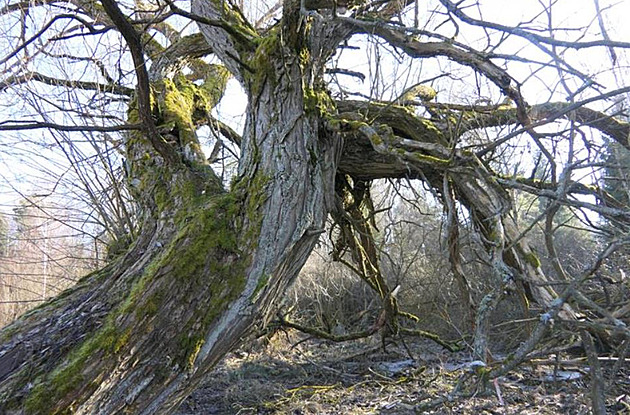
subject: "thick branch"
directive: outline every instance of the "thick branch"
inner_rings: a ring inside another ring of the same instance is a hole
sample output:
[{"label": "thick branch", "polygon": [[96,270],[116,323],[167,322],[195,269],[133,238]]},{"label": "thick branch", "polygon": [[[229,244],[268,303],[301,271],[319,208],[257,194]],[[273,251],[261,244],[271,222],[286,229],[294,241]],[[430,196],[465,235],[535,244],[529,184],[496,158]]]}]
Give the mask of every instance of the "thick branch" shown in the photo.
[{"label": "thick branch", "polygon": [[[395,178],[405,177],[427,179],[437,185],[436,177],[442,175],[437,171],[456,170],[471,163],[471,155],[459,150],[453,151],[446,143],[447,132],[442,132],[440,123],[415,116],[403,107],[360,101],[344,101],[338,103],[339,110],[343,112],[339,115],[355,126],[363,121],[351,121],[352,115],[356,118],[370,120],[372,125],[387,125],[394,136],[377,145],[384,147],[380,151],[368,134],[360,132],[358,128],[347,127],[345,133],[348,137],[340,164],[341,171],[360,179]],[[603,203],[596,205],[577,199],[562,198],[561,203],[579,208],[589,209],[618,221],[627,222],[629,217],[626,208],[604,191],[578,183],[572,183],[567,191],[574,194],[592,195]],[[587,108],[580,107],[574,110],[575,116],[590,126],[614,133],[619,140],[630,131],[630,126],[613,118]],[[516,108],[497,109],[492,113],[478,115],[481,120],[469,121],[468,126],[476,125],[478,128],[496,125],[505,125],[516,122]],[[541,196],[556,198],[556,190],[544,182],[497,178],[502,185],[511,188],[520,188]],[[561,103],[537,106],[531,111],[538,117],[543,117],[547,114],[557,114],[557,107],[566,108],[569,104]],[[411,166],[415,163],[422,163],[421,173]],[[422,158],[418,151],[428,156]],[[462,130],[467,131],[465,122]],[[381,133],[381,140],[386,134]]]},{"label": "thick branch", "polygon": [[364,33],[379,36],[392,45],[405,51],[409,56],[417,58],[426,58],[443,56],[462,65],[470,67],[475,71],[485,76],[496,85],[500,90],[514,101],[519,109],[519,120],[525,125],[529,123],[525,109],[526,103],[518,90],[512,86],[512,79],[507,72],[490,61],[483,53],[468,49],[461,49],[449,41],[435,42],[421,42],[409,36],[405,29],[379,23],[375,23],[356,20],[351,20],[352,24],[361,29]]},{"label": "thick branch", "polygon": [[137,78],[137,104],[139,117],[147,131],[148,137],[152,144],[164,159],[171,163],[176,161],[176,156],[168,145],[161,137],[151,116],[150,90],[149,77],[146,69],[142,44],[140,36],[120,10],[114,0],[102,0],[103,6],[110,17],[126,41],[131,51]]},{"label": "thick branch", "polygon": [[565,206],[570,206],[582,209],[587,209],[597,213],[618,223],[627,225],[630,221],[630,211],[625,207],[604,192],[596,188],[590,188],[579,183],[570,183],[569,187],[563,190],[568,194],[575,194],[590,195],[596,197],[598,201],[605,203],[601,204],[593,204],[577,199],[573,199],[559,195],[557,191],[557,185],[553,185],[545,182],[539,182],[522,179],[505,179],[497,178],[497,182],[506,188],[512,188],[522,190],[535,195],[548,198],[556,201]]},{"label": "thick branch", "polygon": [[607,135],[630,151],[630,123],[620,121],[613,117],[598,111],[593,110],[583,106],[573,109],[573,104],[560,102],[558,103],[549,103],[538,105],[532,108],[532,118],[544,117],[548,119],[554,119],[560,116],[571,119],[579,123],[598,130]]},{"label": "thick branch", "polygon": [[240,81],[244,81],[244,70],[250,70],[246,63],[247,55],[253,51],[258,34],[244,18],[238,9],[225,2],[214,0],[194,0],[190,3],[193,13],[186,16],[197,21],[201,32],[210,47],[235,77]]},{"label": "thick branch", "polygon": [[161,79],[169,72],[173,71],[173,67],[177,68],[177,63],[191,58],[198,58],[211,54],[212,50],[201,33],[196,33],[191,35],[183,37],[163,51],[152,64],[150,70],[150,79]]},{"label": "thick branch", "polygon": [[[557,102],[535,105],[529,109],[529,118],[533,123],[516,131],[488,145],[477,155],[482,155],[529,129],[550,123],[561,118],[569,119],[583,125],[599,130],[626,148],[630,151],[630,123],[622,121],[599,111],[593,110],[584,106],[589,102],[620,94],[624,92],[630,91],[630,88],[624,88],[613,93],[576,103]],[[464,115],[458,129],[459,134],[475,129],[510,125],[518,122],[517,109],[509,106],[486,110],[478,108],[460,108],[456,106],[431,104],[431,106],[452,109]]]},{"label": "thick branch", "polygon": [[2,15],[18,11],[23,11],[27,10],[32,7],[49,4],[53,4],[58,2],[58,0],[29,0],[8,4],[1,8],[0,9],[0,15]]}]

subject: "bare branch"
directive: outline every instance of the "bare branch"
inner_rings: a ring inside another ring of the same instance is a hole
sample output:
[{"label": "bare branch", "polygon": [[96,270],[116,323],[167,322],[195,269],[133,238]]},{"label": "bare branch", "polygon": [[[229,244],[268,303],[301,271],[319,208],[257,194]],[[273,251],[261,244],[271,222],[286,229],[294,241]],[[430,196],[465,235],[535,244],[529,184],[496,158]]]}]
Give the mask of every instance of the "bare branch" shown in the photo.
[{"label": "bare branch", "polygon": [[10,53],[6,56],[0,60],[0,65],[5,63],[16,56],[29,45],[41,37],[57,20],[64,19],[68,19],[77,20],[83,24],[84,26],[92,31],[95,30],[92,24],[83,18],[76,15],[70,14],[60,14],[55,16],[49,21],[34,35],[24,42]]},{"label": "bare branch", "polygon": [[469,24],[486,28],[493,29],[518,36],[526,39],[535,44],[543,43],[549,45],[560,46],[572,49],[582,49],[596,47],[605,47],[630,48],[630,43],[626,42],[614,41],[606,39],[586,42],[574,41],[566,41],[554,38],[544,36],[516,27],[503,25],[498,23],[490,22],[483,20],[475,19],[465,14],[455,3],[450,0],[439,0],[447,8],[449,12],[456,16],[461,20]]},{"label": "bare branch", "polygon": [[82,126],[76,125],[64,125],[47,122],[26,122],[22,123],[17,121],[8,120],[0,123],[0,131],[15,131],[41,129],[50,129],[69,132],[76,131],[112,132],[138,130],[142,129],[144,124],[131,124],[115,126],[106,126],[86,125]]},{"label": "bare branch", "polygon": [[87,90],[91,90],[128,96],[132,96],[134,89],[115,84],[102,84],[97,82],[81,81],[56,78],[35,72],[30,72],[17,76],[12,76],[0,81],[0,92],[4,91],[8,88],[12,86],[23,84],[33,81],[41,82],[42,83],[53,86],[60,86],[70,88],[77,88]]},{"label": "bare branch", "polygon": [[22,1],[5,5],[4,7],[0,8],[0,15],[11,13],[17,11],[23,11],[35,6],[38,6],[60,2],[60,0],[28,0],[26,1]]}]

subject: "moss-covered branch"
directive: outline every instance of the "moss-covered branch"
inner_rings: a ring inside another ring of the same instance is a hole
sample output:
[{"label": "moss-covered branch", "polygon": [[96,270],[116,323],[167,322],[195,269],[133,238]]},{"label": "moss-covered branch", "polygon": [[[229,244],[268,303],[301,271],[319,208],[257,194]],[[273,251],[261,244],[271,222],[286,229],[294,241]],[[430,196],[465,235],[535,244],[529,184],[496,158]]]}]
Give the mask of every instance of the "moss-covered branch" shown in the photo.
[{"label": "moss-covered branch", "polygon": [[117,27],[130,48],[136,74],[137,80],[136,94],[138,119],[141,121],[145,128],[148,139],[159,154],[169,163],[174,163],[178,158],[160,137],[159,133],[151,116],[150,89],[150,83],[144,57],[144,50],[140,35],[120,10],[116,2],[112,0],[102,0],[102,5],[112,21]]}]

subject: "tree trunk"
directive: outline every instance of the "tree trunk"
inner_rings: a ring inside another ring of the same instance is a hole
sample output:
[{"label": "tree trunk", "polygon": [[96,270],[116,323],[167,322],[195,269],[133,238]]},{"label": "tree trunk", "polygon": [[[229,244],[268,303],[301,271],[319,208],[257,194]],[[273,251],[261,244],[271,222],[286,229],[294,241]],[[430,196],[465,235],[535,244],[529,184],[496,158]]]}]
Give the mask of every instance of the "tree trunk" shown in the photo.
[{"label": "tree trunk", "polygon": [[[255,72],[237,75],[248,90],[250,97],[238,176],[228,192],[206,164],[194,134],[192,115],[197,103],[186,101],[185,93],[195,86],[166,80],[154,84],[160,104],[152,110],[159,120],[158,129],[174,151],[171,158],[155,150],[155,139],[136,132],[127,141],[130,183],[146,212],[141,234],[127,253],[111,265],[82,279],[76,287],[33,311],[2,331],[0,355],[0,413],[148,414],[171,413],[194,390],[207,372],[230,350],[246,339],[247,335],[274,315],[276,301],[300,270],[321,233],[334,190],[334,177],[339,148],[329,134],[323,134],[319,106],[328,104],[327,96],[318,96],[314,86],[323,69],[319,61],[300,55],[295,43],[281,44],[279,34],[270,34],[249,56]],[[212,18],[211,10],[197,10]],[[136,110],[130,111],[130,118],[138,117]]]}]

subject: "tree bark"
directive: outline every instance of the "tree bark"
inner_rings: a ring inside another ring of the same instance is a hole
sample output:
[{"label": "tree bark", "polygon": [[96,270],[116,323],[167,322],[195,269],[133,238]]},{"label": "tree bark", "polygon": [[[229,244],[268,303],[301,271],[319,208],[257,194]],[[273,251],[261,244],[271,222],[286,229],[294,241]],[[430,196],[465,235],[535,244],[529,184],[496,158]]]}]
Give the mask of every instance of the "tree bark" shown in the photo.
[{"label": "tree bark", "polygon": [[[227,192],[205,161],[194,133],[197,89],[182,79],[151,79],[157,105],[150,109],[160,134],[131,133],[127,140],[130,187],[146,211],[142,231],[131,249],[112,265],[84,278],[77,286],[35,310],[2,331],[0,354],[0,411],[4,413],[147,414],[171,413],[223,356],[274,315],[276,301],[302,267],[323,229],[327,212],[332,203],[339,146],[335,134],[324,133],[321,112],[332,103],[324,91],[317,88],[330,47],[324,50],[320,39],[308,44],[295,14],[286,18],[282,27],[251,44],[218,27],[202,25],[202,33],[247,90],[250,97],[238,175]],[[210,19],[219,17],[216,7],[224,3],[193,2],[193,11]],[[148,100],[130,111],[130,121],[153,122],[144,114]],[[290,31],[292,42],[282,41]],[[236,19],[233,14],[223,17],[228,21]]]}]

